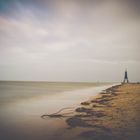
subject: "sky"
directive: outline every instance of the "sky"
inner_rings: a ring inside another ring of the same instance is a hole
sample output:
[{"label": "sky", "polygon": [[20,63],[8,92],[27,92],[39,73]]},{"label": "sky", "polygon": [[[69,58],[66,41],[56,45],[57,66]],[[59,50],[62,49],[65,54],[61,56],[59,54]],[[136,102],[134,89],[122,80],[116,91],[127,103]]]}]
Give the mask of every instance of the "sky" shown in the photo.
[{"label": "sky", "polygon": [[140,81],[140,45],[139,47],[140,41],[140,1],[138,0],[0,0],[0,80],[25,80],[48,81],[53,81],[98,82],[120,82],[123,80],[125,68],[127,68],[129,80],[135,82]]}]

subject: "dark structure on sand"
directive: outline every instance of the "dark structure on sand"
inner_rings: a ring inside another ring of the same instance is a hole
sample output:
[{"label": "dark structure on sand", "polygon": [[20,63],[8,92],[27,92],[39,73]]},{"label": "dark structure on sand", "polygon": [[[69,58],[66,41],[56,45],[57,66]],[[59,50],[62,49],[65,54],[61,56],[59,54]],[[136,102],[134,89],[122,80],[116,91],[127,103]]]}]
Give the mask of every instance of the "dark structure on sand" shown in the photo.
[{"label": "dark structure on sand", "polygon": [[123,83],[129,83],[127,71],[126,69],[125,71]]}]

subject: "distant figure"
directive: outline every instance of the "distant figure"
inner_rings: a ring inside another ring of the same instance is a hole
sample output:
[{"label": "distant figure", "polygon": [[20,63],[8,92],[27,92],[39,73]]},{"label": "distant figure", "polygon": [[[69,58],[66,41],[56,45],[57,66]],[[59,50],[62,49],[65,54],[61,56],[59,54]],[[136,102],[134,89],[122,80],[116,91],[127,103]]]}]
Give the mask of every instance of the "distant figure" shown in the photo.
[{"label": "distant figure", "polygon": [[129,83],[127,72],[127,70],[125,70],[125,73],[123,83]]}]

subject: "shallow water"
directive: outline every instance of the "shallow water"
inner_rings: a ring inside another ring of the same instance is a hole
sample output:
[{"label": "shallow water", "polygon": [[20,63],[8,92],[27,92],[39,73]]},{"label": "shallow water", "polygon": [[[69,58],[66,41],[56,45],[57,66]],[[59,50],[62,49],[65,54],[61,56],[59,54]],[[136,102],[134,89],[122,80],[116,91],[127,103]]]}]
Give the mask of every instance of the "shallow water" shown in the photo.
[{"label": "shallow water", "polygon": [[97,83],[73,83],[41,82],[2,82],[1,80],[0,85],[0,138],[7,140],[12,139],[17,140],[15,139],[26,140],[37,140],[42,139],[40,140],[45,140],[61,139],[61,135],[66,131],[68,131],[66,128],[68,127],[63,119],[51,119],[43,120],[40,116],[46,113],[53,113],[63,108],[67,107],[71,107],[75,108],[83,101],[87,100],[96,95],[102,90],[108,88],[113,84]]}]

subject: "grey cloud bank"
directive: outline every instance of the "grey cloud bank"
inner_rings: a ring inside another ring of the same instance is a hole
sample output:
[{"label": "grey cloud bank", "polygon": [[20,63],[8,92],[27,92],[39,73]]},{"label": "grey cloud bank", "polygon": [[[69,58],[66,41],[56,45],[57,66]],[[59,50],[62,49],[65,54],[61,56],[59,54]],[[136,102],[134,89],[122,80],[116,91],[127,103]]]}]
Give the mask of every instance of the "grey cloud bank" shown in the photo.
[{"label": "grey cloud bank", "polygon": [[140,58],[139,54],[140,50],[139,44],[140,44],[139,38],[140,34],[140,13],[139,9],[140,3],[136,0],[133,1],[127,0],[122,1],[118,0],[109,0],[105,1],[99,0],[92,1],[76,0],[69,1],[59,0],[42,0],[29,1],[23,0],[6,0],[4,1],[0,1],[0,80],[36,80],[59,81],[121,81],[123,78],[123,72],[127,67],[130,80],[135,81],[140,81],[139,70],[140,72]]}]

